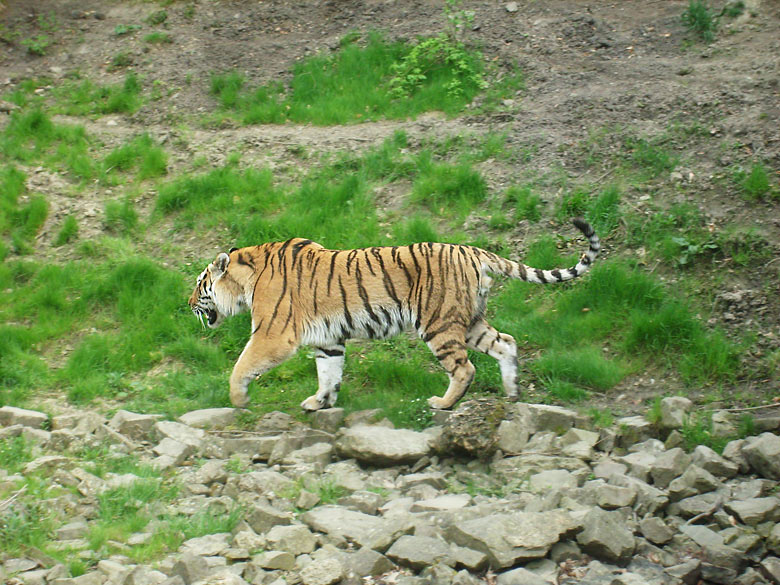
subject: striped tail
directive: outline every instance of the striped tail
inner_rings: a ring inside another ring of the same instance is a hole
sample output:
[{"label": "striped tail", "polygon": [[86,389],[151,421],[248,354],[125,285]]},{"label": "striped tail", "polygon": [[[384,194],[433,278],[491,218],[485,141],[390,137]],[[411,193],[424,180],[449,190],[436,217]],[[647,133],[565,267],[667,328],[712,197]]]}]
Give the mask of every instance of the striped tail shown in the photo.
[{"label": "striped tail", "polygon": [[592,263],[599,254],[601,247],[599,238],[590,224],[580,218],[574,218],[572,222],[583,234],[589,241],[589,250],[583,254],[578,263],[574,267],[563,269],[543,270],[502,259],[501,263],[486,263],[491,270],[515,278],[529,282],[544,284],[567,281],[578,277],[588,271]]}]

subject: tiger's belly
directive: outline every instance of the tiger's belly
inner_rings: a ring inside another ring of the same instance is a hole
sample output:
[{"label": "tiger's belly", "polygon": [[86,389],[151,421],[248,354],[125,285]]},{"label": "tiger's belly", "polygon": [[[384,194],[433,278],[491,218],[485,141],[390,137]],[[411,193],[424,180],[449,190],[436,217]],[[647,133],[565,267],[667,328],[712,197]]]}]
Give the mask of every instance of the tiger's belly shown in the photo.
[{"label": "tiger's belly", "polygon": [[407,329],[414,327],[416,316],[410,311],[395,307],[389,308],[381,306],[371,307],[370,311],[364,309],[326,317],[318,317],[305,326],[301,341],[302,345],[325,346],[335,343],[342,343],[348,339],[383,339],[395,336]]}]

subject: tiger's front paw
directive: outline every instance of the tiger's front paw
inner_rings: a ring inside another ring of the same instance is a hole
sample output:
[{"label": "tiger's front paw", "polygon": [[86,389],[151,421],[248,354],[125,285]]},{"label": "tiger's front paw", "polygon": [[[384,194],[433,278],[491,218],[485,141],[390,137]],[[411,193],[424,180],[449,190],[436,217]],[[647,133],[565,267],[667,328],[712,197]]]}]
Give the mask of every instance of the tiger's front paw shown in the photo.
[{"label": "tiger's front paw", "polygon": [[242,408],[246,407],[249,402],[249,397],[247,391],[230,391],[230,400],[233,406],[237,408]]},{"label": "tiger's front paw", "polygon": [[435,396],[428,399],[428,403],[431,408],[440,410],[444,410],[449,409],[452,405],[448,404],[445,400],[440,397]]},{"label": "tiger's front paw", "polygon": [[315,411],[320,409],[324,406],[322,402],[318,399],[316,395],[312,395],[306,399],[300,404],[302,408],[307,411]]}]

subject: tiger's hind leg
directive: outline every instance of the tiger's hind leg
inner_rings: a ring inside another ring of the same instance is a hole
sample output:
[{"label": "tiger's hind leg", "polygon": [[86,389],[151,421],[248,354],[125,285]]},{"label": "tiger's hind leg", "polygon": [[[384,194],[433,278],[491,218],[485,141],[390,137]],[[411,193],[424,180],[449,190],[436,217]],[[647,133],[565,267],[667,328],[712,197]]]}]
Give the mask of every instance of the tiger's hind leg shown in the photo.
[{"label": "tiger's hind leg", "polygon": [[426,343],[442,365],[449,377],[449,386],[443,397],[433,396],[428,401],[429,405],[436,409],[449,409],[464,395],[474,378],[475,366],[468,360],[466,345],[462,340],[452,336],[452,332],[438,335]]},{"label": "tiger's hind leg", "polygon": [[344,343],[339,343],[325,347],[317,347],[315,355],[315,360],[318,376],[318,389],[317,393],[309,397],[300,404],[304,410],[312,411],[331,407],[335,405],[341,384],[344,360]]},{"label": "tiger's hind leg", "polygon": [[506,394],[509,399],[514,400],[518,399],[517,377],[518,367],[516,342],[512,336],[499,332],[483,319],[480,319],[472,325],[467,334],[466,339],[468,347],[491,356],[498,361]]}]

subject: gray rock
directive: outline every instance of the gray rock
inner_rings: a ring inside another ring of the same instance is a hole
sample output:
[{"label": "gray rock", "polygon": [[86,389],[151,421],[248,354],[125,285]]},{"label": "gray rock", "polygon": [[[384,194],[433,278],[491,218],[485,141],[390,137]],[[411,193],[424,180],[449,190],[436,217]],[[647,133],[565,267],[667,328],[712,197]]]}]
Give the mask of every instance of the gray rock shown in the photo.
[{"label": "gray rock", "polygon": [[280,439],[282,435],[276,432],[269,432],[265,434],[248,437],[244,436],[211,438],[207,445],[203,447],[203,451],[213,457],[226,458],[236,455],[245,455],[257,461],[267,461],[269,458],[275,446]]},{"label": "gray rock", "polygon": [[742,452],[753,469],[760,475],[769,479],[780,480],[780,436],[766,432],[751,440],[742,448]]},{"label": "gray rock", "polygon": [[661,545],[665,544],[672,540],[674,533],[661,518],[653,516],[647,516],[639,522],[639,528],[643,536],[648,540],[654,544]]},{"label": "gray rock", "polygon": [[653,514],[667,506],[669,499],[665,492],[638,479],[633,477],[616,475],[612,475],[609,479],[610,485],[616,485],[635,489],[637,494],[637,499],[634,505],[635,510],[639,515]]},{"label": "gray rock", "polygon": [[607,510],[611,510],[623,507],[633,506],[637,498],[637,492],[635,487],[625,487],[606,484],[596,488],[596,502],[599,507]]},{"label": "gray rock", "polygon": [[112,429],[130,438],[135,441],[142,441],[151,440],[156,422],[163,416],[157,415],[139,414],[124,410],[119,410],[109,422],[108,426]]},{"label": "gray rock", "polygon": [[267,544],[271,549],[289,552],[296,556],[313,552],[317,542],[317,538],[306,526],[300,525],[284,526],[280,524],[271,528],[266,535]]},{"label": "gray rock", "polygon": [[82,519],[78,519],[70,522],[58,528],[55,532],[57,539],[62,540],[71,540],[83,537],[87,534],[89,528],[86,522]]},{"label": "gray rock", "polygon": [[194,451],[193,446],[170,438],[164,438],[153,450],[159,457],[169,457],[173,462],[174,467],[182,464],[186,458],[190,456]]},{"label": "gray rock", "polygon": [[467,506],[471,503],[471,497],[467,494],[447,494],[430,499],[417,501],[411,506],[411,512],[442,512],[458,510]]},{"label": "gray rock", "polygon": [[205,433],[202,429],[196,429],[180,423],[172,421],[158,421],[154,427],[157,435],[163,439],[168,438],[190,446],[197,451],[202,445]]},{"label": "gray rock", "polygon": [[780,584],[780,558],[768,556],[760,564],[760,569],[763,575],[776,585]]},{"label": "gray rock", "polygon": [[359,425],[349,428],[342,432],[336,442],[336,448],[341,456],[367,462],[373,465],[395,465],[414,462],[431,452],[431,441],[429,435],[406,429],[391,429],[380,426]]},{"label": "gray rock", "polygon": [[57,455],[45,455],[37,458],[27,463],[23,469],[22,474],[27,475],[42,472],[49,473],[56,469],[69,468],[74,463],[68,457]]},{"label": "gray rock", "polygon": [[530,433],[535,433],[541,431],[550,431],[556,433],[563,433],[583,421],[579,414],[572,410],[556,406],[540,404],[516,404],[514,408],[515,412],[523,419],[528,421],[528,429]]},{"label": "gray rock", "polygon": [[236,419],[236,408],[213,408],[191,411],[180,416],[177,420],[187,426],[200,429],[219,428],[223,428],[234,423]]},{"label": "gray rock", "polygon": [[622,463],[608,459],[606,459],[601,461],[593,467],[592,472],[595,478],[608,479],[613,475],[624,476],[628,469],[628,466]]},{"label": "gray rock", "polygon": [[264,534],[269,531],[272,527],[279,525],[290,525],[292,517],[290,513],[281,511],[267,504],[257,502],[250,506],[245,515],[246,523],[258,534]]},{"label": "gray rock", "polygon": [[209,564],[203,556],[190,552],[184,552],[175,563],[170,573],[171,576],[180,576],[186,585],[191,585],[195,582],[206,578],[210,571]]},{"label": "gray rock", "polygon": [[690,525],[684,524],[679,527],[679,531],[690,538],[697,544],[702,547],[724,546],[724,539],[720,534],[704,526],[698,525]]},{"label": "gray rock", "polygon": [[714,492],[707,493],[683,499],[671,505],[668,510],[669,514],[676,515],[686,518],[690,518],[702,514],[711,514],[723,503],[723,497],[721,494]]},{"label": "gray rock", "polygon": [[259,494],[271,497],[286,493],[295,488],[295,482],[279,472],[268,469],[265,470],[249,472],[228,480],[228,485],[233,485],[235,479],[235,487],[239,493],[253,492]]},{"label": "gray rock", "polygon": [[498,585],[551,585],[552,582],[542,579],[539,575],[524,568],[521,567],[498,574],[496,577],[495,583]]},{"label": "gray rock", "polygon": [[501,421],[498,427],[496,447],[506,454],[520,454],[528,441],[529,433],[526,422],[520,418],[512,418],[514,419]]},{"label": "gray rock", "polygon": [[388,558],[403,566],[419,571],[429,566],[439,563],[450,565],[455,564],[450,556],[450,548],[445,542],[437,538],[418,536],[404,535],[394,542],[386,554]]},{"label": "gray rock", "polygon": [[495,462],[491,466],[497,478],[502,481],[509,482],[518,480],[546,470],[566,470],[571,472],[590,471],[588,465],[578,458],[539,454],[523,454],[518,456],[508,457]]},{"label": "gray rock", "polygon": [[11,406],[4,406],[0,408],[0,426],[11,426],[16,424],[31,428],[40,429],[44,427],[49,422],[49,417],[44,413],[36,411],[19,408]]},{"label": "gray rock", "polygon": [[763,522],[780,520],[780,500],[775,497],[764,497],[762,498],[755,498],[738,501],[731,501],[724,504],[725,509],[738,517],[741,522],[753,526]]},{"label": "gray rock", "polygon": [[380,575],[389,571],[395,567],[393,563],[384,555],[369,548],[364,547],[355,552],[345,556],[345,563],[347,571],[351,572],[360,577]]},{"label": "gray rock", "polygon": [[722,485],[720,481],[710,473],[703,469],[695,465],[690,465],[681,476],[671,482],[668,491],[670,497],[673,501],[678,500],[699,494],[714,491]]},{"label": "gray rock", "polygon": [[330,433],[333,433],[337,431],[344,421],[345,417],[345,413],[343,408],[327,408],[311,412],[309,416],[313,428],[323,430]]},{"label": "gray rock", "polygon": [[621,518],[612,513],[597,509],[593,509],[586,514],[583,520],[583,529],[577,536],[577,541],[585,552],[599,559],[622,565],[627,564],[635,550],[635,543],[633,535],[626,527]]},{"label": "gray rock", "polygon": [[683,474],[691,462],[691,457],[680,448],[673,448],[658,455],[650,467],[650,473],[653,479],[653,484],[662,489],[668,487],[673,480]]},{"label": "gray rock", "polygon": [[780,524],[775,524],[770,533],[767,539],[766,544],[767,548],[775,554],[780,555]]},{"label": "gray rock", "polygon": [[718,477],[727,478],[732,478],[739,472],[739,466],[723,457],[710,448],[704,445],[698,445],[694,450],[692,454],[692,462],[701,468]]},{"label": "gray rock", "polygon": [[300,573],[300,575],[303,585],[332,585],[340,581],[344,574],[344,569],[338,559],[334,558],[326,558],[326,559],[313,562],[305,567]]},{"label": "gray rock", "polygon": [[748,444],[744,439],[737,439],[727,443],[723,450],[722,454],[724,458],[738,466],[739,472],[745,474],[750,470],[750,465],[746,457],[742,452],[742,448]]},{"label": "gray rock", "polygon": [[208,460],[199,468],[196,474],[198,482],[208,486],[215,483],[225,483],[228,477],[228,473],[226,469],[226,461],[222,460]]},{"label": "gray rock", "polygon": [[378,510],[385,502],[386,498],[379,494],[374,492],[364,491],[357,491],[347,496],[343,497],[338,500],[338,504],[369,515],[376,515]]},{"label": "gray rock", "polygon": [[616,441],[618,446],[626,448],[651,438],[655,438],[656,430],[654,426],[642,416],[632,416],[616,419],[615,424],[617,431]]},{"label": "gray rock", "polygon": [[684,425],[687,419],[693,403],[690,399],[679,396],[663,398],[660,403],[660,419],[659,423],[661,427],[668,430],[677,429],[681,429]]},{"label": "gray rock", "polygon": [[390,528],[389,522],[385,519],[336,506],[323,506],[308,511],[301,516],[301,520],[314,530],[339,537],[363,546],[374,548],[375,539],[386,533]]},{"label": "gray rock", "polygon": [[280,462],[284,465],[315,464],[323,467],[331,462],[334,452],[334,447],[329,443],[318,443],[313,445],[294,450],[286,455]]},{"label": "gray rock", "polygon": [[446,531],[447,540],[458,545],[485,553],[488,557],[491,567],[495,569],[508,568],[519,562],[544,557],[552,546],[564,535],[574,532],[580,525],[566,512],[559,510],[547,512],[523,512],[507,513],[485,516],[463,521],[455,521]]},{"label": "gray rock", "polygon": [[546,492],[552,489],[576,488],[578,485],[577,477],[567,470],[546,470],[533,475],[529,479],[529,488],[535,493]]},{"label": "gray rock", "polygon": [[692,559],[683,563],[666,568],[665,572],[672,577],[680,580],[686,585],[695,585],[699,582],[699,578],[701,571],[701,561],[697,559]]},{"label": "gray rock", "polygon": [[229,548],[229,540],[231,536],[229,533],[218,533],[190,539],[186,541],[181,545],[180,550],[183,554],[192,553],[190,554],[205,556],[214,556],[219,555]]},{"label": "gray rock", "polygon": [[292,570],[295,566],[295,558],[291,553],[284,551],[278,551],[268,550],[253,556],[250,562],[251,565],[264,569],[273,570]]}]

